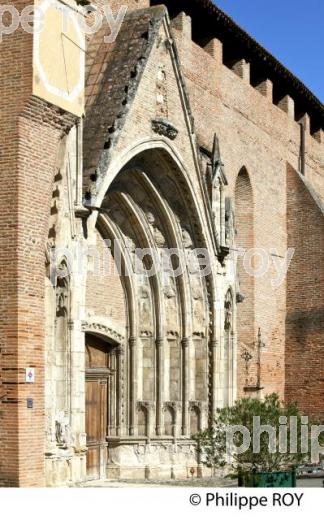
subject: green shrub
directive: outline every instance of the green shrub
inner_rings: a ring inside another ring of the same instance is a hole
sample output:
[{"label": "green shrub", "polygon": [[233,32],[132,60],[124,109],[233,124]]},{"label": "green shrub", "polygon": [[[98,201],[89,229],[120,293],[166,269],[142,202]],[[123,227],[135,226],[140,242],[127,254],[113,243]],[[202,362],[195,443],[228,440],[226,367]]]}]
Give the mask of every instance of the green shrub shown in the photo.
[{"label": "green shrub", "polygon": [[[255,398],[243,398],[237,401],[233,406],[217,410],[217,414],[212,423],[208,428],[193,437],[197,442],[202,463],[212,468],[221,468],[229,464],[237,472],[257,471],[270,472],[286,470],[301,463],[310,461],[310,423],[308,427],[308,444],[307,453],[303,453],[306,448],[301,446],[301,435],[302,417],[296,403],[283,403],[277,394],[272,394],[267,396],[262,400]],[[253,424],[254,418],[260,418],[260,425],[272,426],[277,431],[271,450],[269,443],[269,434],[265,432],[260,435],[260,449],[255,453],[253,449]],[[236,453],[236,448],[242,446],[243,434],[237,431],[233,436],[233,445],[229,446],[227,442],[229,428],[237,425],[242,426],[248,429],[251,436],[251,441],[248,449],[243,453]],[[293,429],[296,433],[297,451],[291,449],[290,437]],[[285,436],[287,440],[287,447],[286,451],[282,440]],[[283,417],[287,418],[287,426],[281,424]],[[297,427],[292,427],[294,423]]]}]

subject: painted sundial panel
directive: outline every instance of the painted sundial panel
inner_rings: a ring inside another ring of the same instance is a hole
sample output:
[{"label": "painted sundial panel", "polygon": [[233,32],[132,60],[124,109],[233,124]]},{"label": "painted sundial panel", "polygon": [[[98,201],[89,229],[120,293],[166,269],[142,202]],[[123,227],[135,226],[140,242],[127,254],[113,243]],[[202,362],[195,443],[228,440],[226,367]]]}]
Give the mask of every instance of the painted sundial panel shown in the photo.
[{"label": "painted sundial panel", "polygon": [[63,3],[57,0],[36,0],[35,5],[39,10],[42,21],[42,29],[34,32],[33,94],[58,106],[80,117],[84,111],[85,38],[82,30],[81,19],[82,15],[78,9],[76,3],[72,0]]}]

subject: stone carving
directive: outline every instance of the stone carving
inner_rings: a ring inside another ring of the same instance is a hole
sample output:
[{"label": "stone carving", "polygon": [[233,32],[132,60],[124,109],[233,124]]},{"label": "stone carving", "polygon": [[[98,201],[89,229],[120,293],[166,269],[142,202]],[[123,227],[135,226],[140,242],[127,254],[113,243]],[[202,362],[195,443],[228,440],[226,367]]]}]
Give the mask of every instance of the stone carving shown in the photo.
[{"label": "stone carving", "polygon": [[203,291],[200,280],[197,276],[191,276],[191,292],[193,303],[192,301],[193,311],[193,326],[194,332],[197,336],[197,333],[201,334],[204,333],[205,319],[204,299],[203,295]]},{"label": "stone carving", "polygon": [[190,401],[189,404],[189,411],[199,411],[197,412],[201,413],[203,409],[203,403],[200,401]]},{"label": "stone carving", "polygon": [[181,411],[182,407],[182,405],[180,401],[167,401],[169,402],[164,402],[163,407],[163,411],[165,411],[169,409],[173,410],[173,411],[175,414]]},{"label": "stone carving", "polygon": [[143,286],[140,288],[139,309],[140,323],[141,331],[141,335],[150,336],[152,333],[152,311],[151,313],[152,306],[151,301],[150,290],[148,286]]},{"label": "stone carving", "polygon": [[194,301],[194,332],[204,333],[204,321],[205,321],[203,301],[199,299]]},{"label": "stone carving", "polygon": [[209,187],[214,188],[219,187],[219,184],[227,184],[227,180],[224,171],[224,165],[221,159],[219,140],[216,134],[214,134],[213,145],[210,161],[207,165],[206,177],[207,183]]},{"label": "stone carving", "polygon": [[168,285],[165,286],[163,291],[164,293],[165,301],[166,321],[167,335],[173,334],[178,331],[178,314],[176,294],[174,278],[173,280],[170,276]]},{"label": "stone carving", "polygon": [[151,228],[155,243],[158,248],[164,248],[166,244],[166,240],[162,232],[158,226],[156,222],[156,219],[152,211],[147,211],[146,214],[146,218]]},{"label": "stone carving", "polygon": [[146,409],[149,413],[149,411],[153,411],[155,408],[155,403],[152,401],[138,401],[137,404],[137,410],[139,410],[142,408]]},{"label": "stone carving", "polygon": [[85,320],[83,321],[82,322],[82,331],[87,332],[98,332],[114,340],[118,343],[120,343],[124,340],[124,336],[122,335],[110,326],[101,323]]},{"label": "stone carving", "polygon": [[185,249],[189,249],[193,247],[193,241],[189,232],[186,228],[182,228],[182,242],[183,246]]},{"label": "stone carving", "polygon": [[67,288],[65,285],[61,285],[63,286],[58,286],[56,292],[56,313],[57,317],[66,316],[67,312],[68,299]]},{"label": "stone carving", "polygon": [[167,85],[167,81],[165,68],[162,64],[159,68],[157,75],[156,86],[157,91],[156,94],[156,117],[168,118],[168,106]]},{"label": "stone carving", "polygon": [[197,400],[193,401],[189,401],[189,412],[196,414],[196,418],[198,422],[197,426],[202,423],[203,416],[207,416],[208,412],[208,402],[201,401]]},{"label": "stone carving", "polygon": [[71,440],[70,437],[69,426],[67,417],[65,417],[65,415],[64,411],[61,411],[56,414],[55,425],[55,436],[56,444],[61,448],[62,448],[66,449]]},{"label": "stone carving", "polygon": [[113,207],[109,212],[110,217],[113,221],[117,222],[121,227],[124,222],[125,222],[126,217],[122,210],[121,209],[117,207]]},{"label": "stone carving", "polygon": [[63,445],[65,444],[65,440],[64,435],[63,428],[62,424],[58,421],[55,421],[55,435],[56,441],[58,445]]},{"label": "stone carving", "polygon": [[201,285],[199,278],[195,277],[191,277],[191,290],[192,296],[194,300],[203,300],[202,286]]},{"label": "stone carving", "polygon": [[226,295],[225,301],[224,305],[225,313],[224,327],[226,331],[231,331],[233,326],[233,307],[232,296],[230,291],[228,291]]},{"label": "stone carving", "polygon": [[161,118],[157,118],[157,119],[152,120],[152,128],[154,132],[160,135],[162,135],[170,139],[171,140],[175,140],[179,132],[172,124],[165,119]]}]

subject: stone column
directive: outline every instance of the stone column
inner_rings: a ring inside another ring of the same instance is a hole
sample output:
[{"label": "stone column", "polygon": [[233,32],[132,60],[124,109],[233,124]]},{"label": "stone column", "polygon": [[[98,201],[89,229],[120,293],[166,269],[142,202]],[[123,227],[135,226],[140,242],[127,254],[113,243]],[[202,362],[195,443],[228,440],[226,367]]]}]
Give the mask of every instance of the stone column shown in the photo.
[{"label": "stone column", "polygon": [[182,343],[182,372],[183,370],[182,379],[182,402],[183,400],[182,407],[182,435],[188,435],[189,433],[188,428],[189,424],[189,350],[190,338],[183,338]]},{"label": "stone column", "polygon": [[136,365],[136,350],[138,341],[134,336],[129,339],[129,393],[129,435],[134,437],[135,431],[136,407],[137,376]]},{"label": "stone column", "polygon": [[82,187],[83,165],[83,119],[79,119],[76,126],[76,179],[75,194],[75,198],[74,203],[76,207],[82,207]]},{"label": "stone column", "polygon": [[116,396],[117,400],[117,406],[116,429],[116,435],[120,436],[125,434],[124,427],[124,416],[123,411],[125,403],[124,386],[124,346],[120,345],[116,350],[117,372]]},{"label": "stone column", "polygon": [[234,351],[234,335],[232,331],[231,330],[229,337],[229,405],[233,405],[235,399],[234,390],[235,365],[234,360],[235,360]]},{"label": "stone column", "polygon": [[210,366],[212,372],[211,377],[211,406],[210,406],[212,417],[216,414],[217,406],[218,408],[219,379],[219,375],[217,371],[218,362],[217,364],[219,350],[218,348],[218,344],[217,340],[212,340],[210,345],[211,351],[211,368]]},{"label": "stone column", "polygon": [[155,404],[150,402],[148,402],[147,404],[146,402],[147,416],[147,435],[149,439],[154,435],[154,418]]},{"label": "stone column", "polygon": [[162,433],[162,414],[163,392],[163,356],[164,338],[157,338],[156,341],[156,435],[160,436]]}]

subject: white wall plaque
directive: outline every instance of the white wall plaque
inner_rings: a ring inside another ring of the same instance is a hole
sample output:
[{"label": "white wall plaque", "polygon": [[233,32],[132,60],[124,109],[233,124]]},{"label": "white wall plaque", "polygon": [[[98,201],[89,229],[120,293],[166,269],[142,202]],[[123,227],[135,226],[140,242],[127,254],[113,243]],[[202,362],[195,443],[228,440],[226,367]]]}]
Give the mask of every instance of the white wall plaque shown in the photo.
[{"label": "white wall plaque", "polygon": [[29,367],[25,369],[25,381],[28,383],[34,383],[35,381],[35,368],[31,368]]}]

